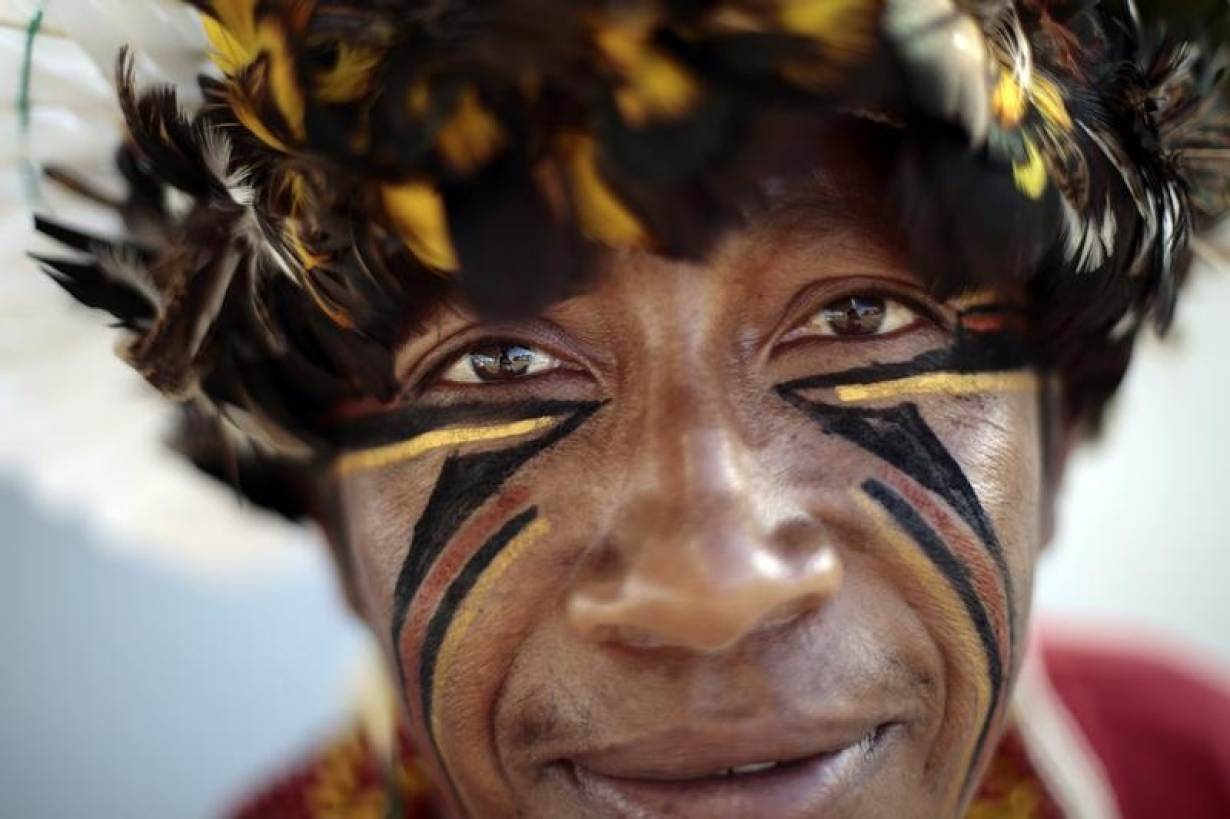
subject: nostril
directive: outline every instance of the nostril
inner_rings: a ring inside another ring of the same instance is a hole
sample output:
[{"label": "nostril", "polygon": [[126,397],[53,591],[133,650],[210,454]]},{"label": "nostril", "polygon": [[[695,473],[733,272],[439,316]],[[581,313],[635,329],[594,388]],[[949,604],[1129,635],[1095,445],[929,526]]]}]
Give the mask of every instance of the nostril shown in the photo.
[{"label": "nostril", "polygon": [[823,547],[818,548],[818,544],[822,544],[829,540],[824,529],[818,521],[808,518],[795,518],[779,525],[773,533],[772,540],[774,551],[785,561],[796,564],[805,563],[819,553],[826,551]]}]

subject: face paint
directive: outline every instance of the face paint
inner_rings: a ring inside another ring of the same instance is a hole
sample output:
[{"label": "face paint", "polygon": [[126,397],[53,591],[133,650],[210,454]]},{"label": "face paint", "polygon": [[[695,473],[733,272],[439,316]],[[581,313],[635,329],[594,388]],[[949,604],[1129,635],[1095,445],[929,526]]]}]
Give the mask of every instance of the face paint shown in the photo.
[{"label": "face paint", "polygon": [[437,741],[439,733],[432,707],[435,695],[437,666],[447,672],[469,627],[487,594],[524,550],[532,545],[550,530],[548,522],[538,516],[537,508],[531,508],[510,521],[471,558],[447,589],[429,624],[422,648],[419,672],[423,714],[430,728],[433,741]]},{"label": "face paint", "polygon": [[[997,534],[967,475],[912,402],[880,408],[848,405],[926,395],[956,395],[1036,391],[1038,382],[1026,344],[1014,328],[1014,316],[1003,308],[979,304],[962,311],[954,345],[926,353],[904,362],[873,365],[800,379],[778,386],[778,395],[816,421],[825,432],[851,442],[893,468],[882,478],[869,478],[860,485],[864,509],[870,504],[877,520],[886,517],[892,526],[881,527],[905,561],[921,574],[942,580],[925,584],[946,611],[945,628],[973,631],[979,649],[974,667],[985,668],[981,727],[970,751],[962,793],[967,793],[984,757],[987,737],[1002,713],[1018,631],[1011,572]],[[828,389],[837,401],[826,402],[800,393]],[[963,527],[947,517],[946,506]],[[925,565],[912,558],[921,551]],[[964,615],[957,621],[952,617],[954,609]]]},{"label": "face paint", "polygon": [[[731,250],[720,268],[671,267],[656,257],[548,312],[539,323],[471,330],[462,316],[406,351],[416,373],[496,337],[543,347],[574,365],[550,376],[471,388],[424,375],[420,400],[444,409],[406,409],[350,429],[348,455],[368,458],[343,481],[346,529],[356,560],[352,594],[383,639],[391,666],[400,672],[408,728],[454,816],[598,816],[631,814],[727,815],[735,798],[753,816],[758,778],[709,784],[703,773],[771,759],[820,758],[853,747],[842,798],[804,767],[772,774],[792,781],[781,815],[959,815],[965,785],[985,766],[979,752],[994,748],[1016,663],[1014,618],[1024,622],[1040,520],[1039,403],[1021,392],[1034,378],[1015,314],[992,303],[971,304],[956,317],[901,279],[885,285],[915,317],[896,331],[853,339],[794,336],[795,320],[826,299],[879,290],[877,267],[853,253],[840,282],[818,281],[810,243],[793,261],[761,265],[761,246]],[[841,583],[803,588],[792,579],[825,551],[840,570]],[[693,627],[740,608],[720,646]],[[621,808],[586,786],[599,776],[630,801]],[[573,614],[593,600],[618,602],[582,622]],[[658,782],[649,796],[620,780],[640,775]],[[665,775],[697,778],[674,789],[660,784]],[[670,796],[694,786],[710,801]]]},{"label": "face paint", "polygon": [[1005,673],[1001,651],[989,618],[972,581],[969,567],[960,560],[910,503],[884,484],[874,480],[868,480],[862,489],[888,513],[894,522],[926,556],[950,586],[975,628],[982,648],[989,686],[989,696],[983,703],[985,714],[976,740],[973,747],[962,791],[966,791],[982,757],[986,738],[1000,709],[1004,689]]},{"label": "face paint", "polygon": [[[852,492],[855,502],[873,523],[878,542],[892,550],[891,561],[905,569],[909,581],[925,594],[930,606],[934,607],[939,624],[945,630],[950,661],[954,666],[976,669],[986,665],[985,645],[981,642],[969,614],[968,602],[962,598],[959,589],[946,575],[943,567],[952,563],[941,556],[940,562],[933,560],[927,551],[927,546],[936,547],[934,539],[928,539],[925,546],[916,541],[889,512],[881,501],[887,501],[891,491],[878,482],[868,481],[865,486]],[[963,755],[966,780],[955,780],[945,795],[946,815],[955,815],[969,776],[977,766],[977,755],[993,713],[993,687],[989,675],[972,675],[971,681],[975,694],[976,707],[982,716],[982,723],[977,736],[956,751]],[[884,496],[877,500],[872,493],[872,486]],[[908,504],[897,507],[893,500],[887,502],[899,510],[906,508]],[[942,547],[935,552],[942,555]]]},{"label": "face paint", "polygon": [[[391,636],[398,671],[412,714],[417,710],[433,746],[436,742],[438,720],[433,712],[436,668],[447,669],[475,613],[469,599],[472,595],[479,606],[484,593],[521,552],[548,530],[546,521],[537,517],[537,509],[521,509],[527,494],[514,487],[505,490],[506,481],[525,464],[575,431],[601,406],[596,402],[540,402],[510,405],[480,405],[404,410],[350,424],[342,435],[350,448],[334,464],[338,476],[391,466],[441,449],[518,438],[515,446],[460,455],[453,453],[446,459],[415,527],[394,590]],[[498,527],[496,533],[480,542],[476,536],[465,537],[466,526],[484,506],[490,511],[475,522],[486,532]],[[426,627],[426,638],[402,640],[408,618]],[[540,435],[527,441],[519,440],[536,432]]]}]

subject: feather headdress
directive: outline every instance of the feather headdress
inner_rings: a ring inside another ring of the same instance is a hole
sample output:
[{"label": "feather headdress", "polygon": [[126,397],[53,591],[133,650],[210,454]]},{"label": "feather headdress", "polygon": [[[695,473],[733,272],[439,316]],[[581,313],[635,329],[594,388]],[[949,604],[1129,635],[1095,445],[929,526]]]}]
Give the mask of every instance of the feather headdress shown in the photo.
[{"label": "feather headdress", "polygon": [[1029,283],[1045,356],[1069,386],[1065,397],[1073,417],[1095,413],[1123,376],[1135,332],[1149,314],[1164,327],[1189,260],[1189,237],[1230,209],[1230,123],[1217,87],[1221,76],[1206,52],[1142,20],[1129,0],[443,0],[189,0],[200,11],[221,77],[201,79],[205,104],[189,118],[169,87],[137,92],[127,56],[119,62],[120,101],[131,137],[118,158],[131,192],[118,207],[131,235],[114,242],[41,219],[38,227],[80,254],[41,262],[79,300],[112,313],[129,335],[122,354],[161,391],[215,413],[284,453],[312,454],[328,447],[331,410],[344,400],[388,400],[396,391],[390,353],[412,328],[417,306],[456,287],[485,311],[525,311],[577,288],[595,248],[638,247],[669,255],[696,256],[740,215],[747,179],[726,174],[755,143],[755,122],[767,110],[801,111],[871,123],[891,139],[891,208],[917,266],[943,292],[1008,280]]}]

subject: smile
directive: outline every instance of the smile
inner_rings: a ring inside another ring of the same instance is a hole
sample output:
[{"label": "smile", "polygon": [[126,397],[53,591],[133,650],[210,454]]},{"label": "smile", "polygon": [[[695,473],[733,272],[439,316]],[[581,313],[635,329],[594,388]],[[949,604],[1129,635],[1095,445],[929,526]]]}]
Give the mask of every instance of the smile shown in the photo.
[{"label": "smile", "polygon": [[628,753],[569,760],[565,764],[584,799],[595,806],[597,815],[652,817],[660,816],[734,819],[769,816],[791,819],[818,815],[837,803],[853,786],[874,774],[905,726],[896,722],[877,725],[850,742],[805,754],[787,749],[775,751],[770,740],[758,760],[748,760],[749,754],[738,749],[746,744],[736,738],[734,750],[693,742],[674,749],[657,748],[641,765],[627,765]]}]

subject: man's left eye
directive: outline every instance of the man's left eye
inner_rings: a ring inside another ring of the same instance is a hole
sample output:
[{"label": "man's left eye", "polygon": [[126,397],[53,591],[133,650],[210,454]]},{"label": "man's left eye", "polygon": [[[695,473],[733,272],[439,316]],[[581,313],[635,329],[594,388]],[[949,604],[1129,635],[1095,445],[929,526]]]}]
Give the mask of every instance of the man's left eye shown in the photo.
[{"label": "man's left eye", "polygon": [[536,349],[517,344],[496,342],[484,344],[461,355],[444,370],[440,377],[442,382],[467,384],[501,382],[506,382],[548,372],[561,366],[560,359]]},{"label": "man's left eye", "polygon": [[897,300],[889,297],[873,295],[854,295],[840,298],[826,305],[814,314],[792,334],[837,337],[853,337],[884,336],[911,325],[919,320],[919,316],[914,310]]}]

